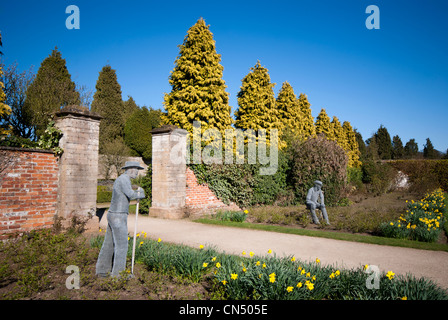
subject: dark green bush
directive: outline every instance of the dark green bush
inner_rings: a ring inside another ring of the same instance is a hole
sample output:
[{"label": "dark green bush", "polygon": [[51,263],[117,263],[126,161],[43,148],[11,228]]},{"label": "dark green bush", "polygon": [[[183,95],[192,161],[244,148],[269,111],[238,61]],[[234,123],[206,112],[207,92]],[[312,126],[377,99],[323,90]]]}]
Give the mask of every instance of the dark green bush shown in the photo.
[{"label": "dark green bush", "polygon": [[367,191],[374,194],[379,195],[384,193],[390,190],[392,184],[397,172],[397,170],[392,167],[389,162],[383,163],[379,161],[369,160],[365,160],[362,165],[362,181],[366,186]]},{"label": "dark green bush", "polygon": [[138,185],[138,186],[143,188],[145,193],[145,198],[140,200],[139,209],[139,213],[144,214],[148,214],[149,212],[149,208],[151,207],[152,193],[152,165],[149,165],[145,176],[141,176],[133,180],[133,184]]},{"label": "dark green bush", "polygon": [[97,203],[104,203],[111,202],[112,196],[112,190],[107,186],[98,185],[97,188]]}]

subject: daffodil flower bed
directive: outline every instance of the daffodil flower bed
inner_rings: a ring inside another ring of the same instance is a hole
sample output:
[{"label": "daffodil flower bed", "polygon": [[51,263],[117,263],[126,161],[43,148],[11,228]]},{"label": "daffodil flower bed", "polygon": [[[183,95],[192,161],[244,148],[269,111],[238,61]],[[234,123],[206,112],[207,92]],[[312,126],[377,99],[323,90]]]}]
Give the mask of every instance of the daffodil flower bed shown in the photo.
[{"label": "daffodil flower bed", "polygon": [[440,189],[438,189],[433,192],[428,194],[422,199],[419,201],[407,201],[408,205],[406,214],[400,216],[398,220],[381,224],[380,228],[382,235],[388,237],[408,239],[429,242],[435,242],[438,238],[446,221],[446,216],[447,210],[445,200],[445,193]]},{"label": "daffodil flower bed", "polygon": [[[277,300],[320,299],[383,299],[432,299],[448,299],[448,292],[438,286],[430,280],[423,278],[417,279],[410,274],[405,276],[396,275],[391,269],[378,274],[378,289],[369,289],[367,283],[374,277],[366,271],[367,265],[352,269],[345,269],[330,265],[324,265],[318,257],[309,262],[301,261],[294,256],[278,257],[269,248],[263,256],[256,255],[251,251],[244,251],[239,255],[232,255],[218,252],[212,248],[201,245],[196,248],[166,243],[160,239],[154,240],[140,236],[136,253],[137,262],[144,264],[149,270],[184,278],[194,282],[210,281],[217,298],[237,300],[247,299],[256,300],[260,299]],[[131,245],[127,254],[131,255]]]}]

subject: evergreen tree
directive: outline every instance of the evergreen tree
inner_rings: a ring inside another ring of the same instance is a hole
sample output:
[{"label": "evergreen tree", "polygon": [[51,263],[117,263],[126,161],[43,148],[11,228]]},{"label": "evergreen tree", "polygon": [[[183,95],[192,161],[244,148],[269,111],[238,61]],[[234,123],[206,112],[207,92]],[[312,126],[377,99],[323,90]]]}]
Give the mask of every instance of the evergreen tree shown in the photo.
[{"label": "evergreen tree", "polygon": [[303,117],[302,124],[302,131],[304,135],[306,138],[314,136],[316,132],[314,124],[314,119],[312,115],[311,108],[311,106],[309,102],[306,94],[300,94],[299,97],[299,102]]},{"label": "evergreen tree", "polygon": [[55,47],[50,56],[43,60],[34,80],[27,89],[26,98],[24,108],[27,115],[31,118],[35,128],[36,137],[40,136],[44,131],[48,123],[51,114],[64,106],[73,104],[80,105],[80,96],[76,89],[75,83],[73,82],[66,66],[66,61],[62,57],[61,53]]},{"label": "evergreen tree", "polygon": [[103,118],[100,123],[99,144],[100,153],[104,153],[106,152],[105,148],[106,142],[113,143],[118,137],[123,138],[124,118],[124,111],[122,97],[121,87],[117,80],[116,72],[110,65],[106,65],[101,69],[96,85],[96,91],[93,98],[91,109],[93,111],[100,114]]},{"label": "evergreen tree", "polygon": [[402,141],[398,135],[397,135],[393,137],[392,142],[393,147],[392,152],[392,158],[395,159],[402,159],[404,155],[404,148],[402,142]]},{"label": "evergreen tree", "polygon": [[447,159],[448,161],[448,148],[446,152],[443,156],[442,159]]},{"label": "evergreen tree", "polygon": [[423,154],[424,158],[429,159],[437,159],[438,157],[438,151],[434,149],[433,145],[430,139],[428,138],[426,139],[426,143],[424,146]]},{"label": "evergreen tree", "polygon": [[378,145],[374,134],[372,137],[366,140],[367,145],[366,150],[366,155],[367,159],[372,160],[378,160]]},{"label": "evergreen tree", "polygon": [[334,132],[331,125],[329,116],[327,114],[325,109],[321,109],[320,113],[319,114],[316,119],[315,126],[316,134],[318,134],[323,133],[328,140],[335,140]]},{"label": "evergreen tree", "polygon": [[220,62],[222,56],[216,53],[215,42],[209,28],[201,17],[188,31],[183,43],[180,47],[180,52],[175,62],[175,67],[169,78],[169,82],[172,87],[172,91],[164,96],[164,104],[167,114],[162,118],[166,124],[173,124],[192,133],[193,127],[193,121],[200,121],[202,131],[210,128],[217,128],[224,137],[224,130],[230,128],[233,121],[230,114],[231,108],[228,103],[228,94],[225,90],[227,86],[222,78],[223,68]]},{"label": "evergreen tree", "polygon": [[289,130],[293,135],[302,139],[303,140],[302,124],[303,118],[302,113],[299,102],[297,98],[291,85],[286,81],[282,85],[276,100],[276,106],[279,114],[280,126],[283,130]]},{"label": "evergreen tree", "polygon": [[252,68],[250,73],[244,77],[240,90],[237,96],[239,108],[235,113],[235,127],[242,129],[252,129],[256,131],[259,129],[268,129],[272,128],[281,129],[276,107],[273,88],[276,85],[270,81],[270,77],[266,68],[262,67],[259,60],[256,65]]},{"label": "evergreen tree", "polygon": [[355,133],[349,121],[344,121],[343,126],[342,126],[345,133],[346,139],[348,146],[347,152],[348,154],[348,166],[351,167],[355,167],[357,168],[361,166],[361,163],[359,159],[360,158],[360,154],[356,137]]},{"label": "evergreen tree", "polygon": [[416,139],[410,139],[406,144],[404,148],[404,154],[405,158],[410,159],[416,158],[418,154],[418,145],[415,140]]},{"label": "evergreen tree", "polygon": [[135,111],[136,111],[140,108],[139,107],[136,103],[134,99],[130,96],[128,96],[128,100],[124,101],[123,102],[123,120],[125,124],[127,120]]},{"label": "evergreen tree", "polygon": [[355,128],[354,130],[355,134],[358,145],[358,148],[360,152],[360,161],[365,161],[363,160],[367,159],[367,151],[365,142],[360,132],[358,132]]},{"label": "evergreen tree", "polygon": [[135,155],[142,157],[145,162],[149,162],[152,157],[152,137],[151,130],[160,126],[161,120],[161,112],[158,110],[149,110],[145,107],[139,108],[137,108],[127,120],[124,129],[124,140],[127,146],[132,150],[133,150]]},{"label": "evergreen tree", "polygon": [[347,151],[349,149],[345,132],[339,120],[335,115],[331,123],[332,135],[340,147]]},{"label": "evergreen tree", "polygon": [[387,160],[392,158],[392,141],[387,129],[382,124],[375,134],[375,139],[378,146],[378,154],[379,158],[383,160]]}]

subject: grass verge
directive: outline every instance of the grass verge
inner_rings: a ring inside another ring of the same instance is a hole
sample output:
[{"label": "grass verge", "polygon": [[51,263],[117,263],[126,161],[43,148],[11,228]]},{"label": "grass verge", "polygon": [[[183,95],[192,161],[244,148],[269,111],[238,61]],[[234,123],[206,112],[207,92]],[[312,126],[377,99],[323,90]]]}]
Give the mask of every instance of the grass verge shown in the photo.
[{"label": "grass verge", "polygon": [[335,232],[320,230],[314,230],[295,228],[282,226],[259,224],[245,222],[239,223],[241,222],[222,221],[205,218],[200,218],[192,221],[199,223],[217,225],[228,227],[232,227],[248,229],[260,230],[290,234],[293,234],[306,236],[327,238],[331,239],[383,245],[394,246],[419,249],[440,251],[444,251],[448,252],[448,245],[437,243],[429,243],[403,239],[389,238],[375,236],[355,234],[339,232]]}]

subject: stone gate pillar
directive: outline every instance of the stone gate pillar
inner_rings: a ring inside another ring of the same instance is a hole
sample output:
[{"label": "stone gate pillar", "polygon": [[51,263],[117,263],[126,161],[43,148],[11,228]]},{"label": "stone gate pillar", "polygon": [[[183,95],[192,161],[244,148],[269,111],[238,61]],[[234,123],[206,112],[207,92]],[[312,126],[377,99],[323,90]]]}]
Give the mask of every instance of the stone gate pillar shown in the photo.
[{"label": "stone gate pillar", "polygon": [[61,130],[63,134],[59,144],[64,151],[60,159],[58,176],[59,180],[58,193],[58,215],[64,218],[68,218],[74,215],[95,215],[96,205],[98,166],[99,134],[99,127],[101,116],[95,113],[91,112],[85,107],[71,105],[63,108],[54,115],[56,115],[55,124]]},{"label": "stone gate pillar", "polygon": [[149,211],[149,216],[171,219],[179,219],[185,217],[186,181],[186,143],[187,131],[170,125],[163,126],[152,131],[152,206]]}]

